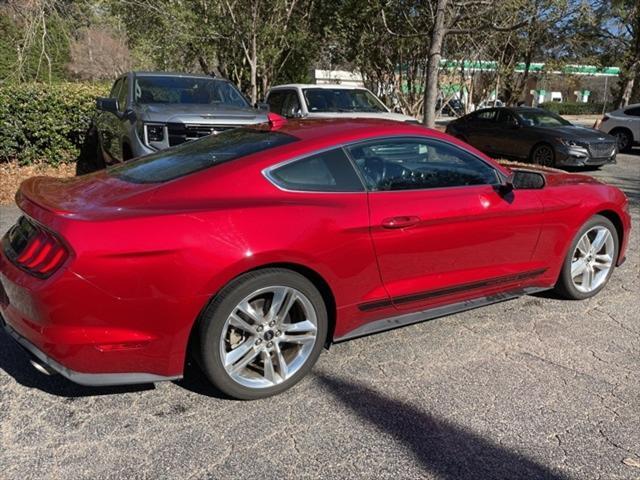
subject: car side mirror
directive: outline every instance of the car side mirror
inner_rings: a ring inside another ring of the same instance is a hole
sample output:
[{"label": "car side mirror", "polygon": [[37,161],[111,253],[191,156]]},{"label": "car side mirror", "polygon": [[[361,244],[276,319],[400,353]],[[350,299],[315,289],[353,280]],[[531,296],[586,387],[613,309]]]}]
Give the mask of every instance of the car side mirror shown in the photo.
[{"label": "car side mirror", "polygon": [[544,188],[546,181],[545,176],[541,173],[528,170],[515,170],[511,178],[512,178],[513,188],[518,189],[540,189]]},{"label": "car side mirror", "polygon": [[96,100],[96,107],[98,110],[112,113],[117,114],[118,112],[118,103],[117,99],[108,97],[98,97]]},{"label": "car side mirror", "polygon": [[268,103],[264,102],[257,102],[254,104],[254,108],[263,111],[269,111],[270,107]]},{"label": "car side mirror", "polygon": [[514,185],[513,181],[515,176],[513,174],[508,177],[500,179],[502,180],[497,184],[496,189],[500,195],[504,196],[510,193],[514,190]]}]

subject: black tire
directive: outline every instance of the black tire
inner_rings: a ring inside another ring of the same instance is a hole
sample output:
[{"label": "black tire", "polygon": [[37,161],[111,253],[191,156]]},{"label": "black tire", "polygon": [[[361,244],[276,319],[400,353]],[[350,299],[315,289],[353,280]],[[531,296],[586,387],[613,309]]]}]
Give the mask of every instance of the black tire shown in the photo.
[{"label": "black tire", "polygon": [[106,168],[106,163],[104,158],[104,154],[100,140],[96,130],[96,151],[94,163],[95,170],[98,170]]},{"label": "black tire", "polygon": [[628,130],[624,128],[619,128],[611,131],[610,134],[616,137],[618,144],[618,151],[623,152],[628,152],[632,149],[633,143],[633,138],[632,133]]},{"label": "black tire", "polygon": [[[554,288],[555,292],[566,299],[577,300],[581,300],[595,296],[598,293],[606,286],[614,270],[619,250],[619,240],[616,228],[610,220],[600,215],[595,215],[585,223],[575,236],[564,260],[561,272],[557,282]],[[574,284],[571,275],[572,264],[574,253],[580,240],[585,233],[597,226],[607,227],[613,238],[614,249],[612,265],[605,279],[601,285],[595,289],[589,292],[583,292],[578,290]]]},{"label": "black tire", "polygon": [[[317,360],[326,341],[328,325],[327,310],[322,296],[312,282],[302,275],[291,270],[276,268],[269,268],[244,274],[229,283],[214,299],[201,315],[199,329],[199,363],[208,379],[222,392],[231,397],[242,400],[253,400],[268,397],[282,392],[290,388],[303,378],[311,369]],[[315,312],[317,323],[315,343],[304,364],[291,376],[277,385],[270,387],[250,388],[235,381],[225,369],[220,352],[223,332],[226,320],[242,300],[261,289],[273,286],[281,286],[293,288],[304,295],[310,302]]]},{"label": "black tire", "polygon": [[542,143],[537,145],[531,150],[529,158],[530,162],[536,164],[543,166],[550,167],[555,167],[555,151],[551,145],[544,143]]}]

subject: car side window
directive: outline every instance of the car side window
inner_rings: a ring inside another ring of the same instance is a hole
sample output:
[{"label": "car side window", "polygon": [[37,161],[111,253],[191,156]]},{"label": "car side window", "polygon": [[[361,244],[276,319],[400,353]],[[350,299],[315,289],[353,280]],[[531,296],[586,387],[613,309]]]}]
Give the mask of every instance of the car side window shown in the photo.
[{"label": "car side window", "polygon": [[123,113],[126,108],[127,104],[128,89],[129,82],[127,77],[122,78],[122,87],[119,92],[117,97],[118,103],[118,110]]},{"label": "car side window", "polygon": [[109,97],[110,98],[117,98],[118,96],[119,90],[122,84],[122,78],[116,80],[110,92]]},{"label": "car side window", "polygon": [[301,108],[299,99],[297,91],[293,90],[287,91],[287,95],[284,101],[283,110],[283,116],[290,118],[299,115]]},{"label": "car side window", "polygon": [[267,103],[269,104],[270,111],[279,115],[283,114],[284,101],[285,101],[287,95],[287,91],[274,91],[269,94],[267,99]]},{"label": "car side window", "polygon": [[453,187],[476,185],[492,185],[498,183],[498,175],[494,168],[469,152],[446,142],[429,139],[399,138],[365,143],[349,146],[347,149],[371,189],[376,191],[405,190]]},{"label": "car side window", "polygon": [[277,185],[287,190],[329,192],[357,192],[364,191],[364,187],[347,156],[341,148],[337,148],[285,164],[270,171],[267,176]]},{"label": "car side window", "polygon": [[492,122],[496,120],[497,112],[496,110],[488,110],[484,111],[481,111],[475,114],[475,119],[483,123],[486,122]]},{"label": "car side window", "polygon": [[509,125],[507,126],[517,125],[518,122],[512,113],[507,110],[499,110],[496,117],[496,122],[503,125]]},{"label": "car side window", "polygon": [[640,117],[640,107],[634,107],[625,110],[624,113],[629,116]]}]

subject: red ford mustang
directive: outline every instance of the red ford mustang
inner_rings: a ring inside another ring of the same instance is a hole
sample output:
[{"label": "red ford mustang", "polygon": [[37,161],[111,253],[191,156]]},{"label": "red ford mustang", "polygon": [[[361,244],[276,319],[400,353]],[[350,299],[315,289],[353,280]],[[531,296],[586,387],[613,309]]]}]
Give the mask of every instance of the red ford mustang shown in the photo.
[{"label": "red ford mustang", "polygon": [[588,298],[601,290],[624,257],[631,227],[627,199],[621,191],[586,176],[547,170],[508,170],[453,137],[417,126],[376,120],[320,120],[282,123],[233,130],[182,145],[89,176],[67,180],[38,177],[25,182],[15,198],[25,214],[3,239],[0,260],[0,311],[6,331],[32,354],[39,366],[85,385],[140,383],[181,378],[187,354],[194,354],[211,382],[228,395],[244,399],[264,397],[288,389],[310,370],[325,345],[550,288],[571,299]]}]

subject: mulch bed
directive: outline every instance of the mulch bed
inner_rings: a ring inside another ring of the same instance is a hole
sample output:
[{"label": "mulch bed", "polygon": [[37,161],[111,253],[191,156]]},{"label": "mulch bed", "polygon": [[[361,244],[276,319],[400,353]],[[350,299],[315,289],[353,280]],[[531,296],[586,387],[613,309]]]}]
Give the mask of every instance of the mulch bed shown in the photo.
[{"label": "mulch bed", "polygon": [[5,163],[0,163],[0,205],[6,205],[13,204],[15,194],[18,189],[20,184],[27,178],[35,176],[68,177],[73,177],[76,173],[76,164],[61,164],[57,166],[53,166],[44,164],[38,164],[26,166],[19,166],[13,162],[7,162]]}]

